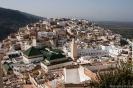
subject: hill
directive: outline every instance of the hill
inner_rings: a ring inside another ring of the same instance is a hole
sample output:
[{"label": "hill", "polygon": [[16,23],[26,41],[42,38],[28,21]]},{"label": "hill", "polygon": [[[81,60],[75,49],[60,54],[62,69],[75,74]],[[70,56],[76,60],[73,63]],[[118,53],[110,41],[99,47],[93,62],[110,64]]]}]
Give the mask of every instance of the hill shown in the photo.
[{"label": "hill", "polygon": [[104,28],[111,30],[115,33],[119,33],[120,34],[125,38],[133,39],[133,24],[132,26],[133,22],[120,22],[106,21],[96,21],[94,22],[99,24],[98,25]]},{"label": "hill", "polygon": [[36,22],[41,19],[43,18],[41,17],[40,17],[33,15],[23,12],[22,12],[15,10],[8,9],[2,8],[0,6],[0,41],[5,38],[5,37],[11,33],[15,32],[20,28],[18,27],[22,27],[26,25],[27,24]]}]

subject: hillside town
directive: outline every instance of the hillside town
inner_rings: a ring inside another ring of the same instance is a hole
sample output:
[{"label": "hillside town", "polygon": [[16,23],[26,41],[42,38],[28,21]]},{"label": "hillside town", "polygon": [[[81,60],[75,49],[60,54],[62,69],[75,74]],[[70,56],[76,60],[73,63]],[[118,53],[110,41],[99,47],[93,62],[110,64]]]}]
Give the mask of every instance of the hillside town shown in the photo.
[{"label": "hillside town", "polygon": [[84,19],[79,20],[75,18],[46,18],[48,19],[39,20],[39,22],[28,24],[25,27],[19,28],[17,32],[9,35],[4,39],[0,43],[0,53],[1,67],[2,69],[0,78],[3,88],[89,88],[90,83],[93,81],[98,81],[97,76],[97,71],[105,71],[111,66],[115,67],[119,61],[123,61],[126,63],[131,61],[133,57],[132,54],[132,46],[133,44],[131,40],[124,38],[119,34],[114,33],[108,29],[101,27],[97,24]]}]

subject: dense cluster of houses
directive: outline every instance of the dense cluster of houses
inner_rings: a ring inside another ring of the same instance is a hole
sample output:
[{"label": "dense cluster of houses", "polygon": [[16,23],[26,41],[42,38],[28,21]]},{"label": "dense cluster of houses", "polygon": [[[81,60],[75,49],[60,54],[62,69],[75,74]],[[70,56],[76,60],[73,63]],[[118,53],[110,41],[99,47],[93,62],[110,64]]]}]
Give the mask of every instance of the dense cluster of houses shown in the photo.
[{"label": "dense cluster of houses", "polygon": [[1,65],[3,78],[2,79],[4,88],[89,88],[90,81],[98,81],[96,74],[98,70],[102,71],[107,69],[110,66],[116,66],[117,62],[121,60],[125,62],[131,61],[132,55],[132,50],[131,48],[133,44],[131,40],[123,38],[120,34],[113,33],[112,31],[103,28],[99,26],[95,23],[92,23],[87,20],[82,20],[84,19],[79,20],[74,18],[70,19],[71,18],[51,18],[42,20],[38,22],[29,24],[22,28],[21,28],[15,33],[8,35],[8,37],[1,41],[0,45]]}]

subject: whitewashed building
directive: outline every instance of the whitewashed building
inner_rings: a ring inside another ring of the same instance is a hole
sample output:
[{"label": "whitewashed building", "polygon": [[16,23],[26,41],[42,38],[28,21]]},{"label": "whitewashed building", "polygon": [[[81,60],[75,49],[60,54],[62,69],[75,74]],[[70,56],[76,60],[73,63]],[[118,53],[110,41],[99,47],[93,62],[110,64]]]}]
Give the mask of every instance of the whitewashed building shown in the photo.
[{"label": "whitewashed building", "polygon": [[40,51],[33,47],[30,47],[30,48],[23,52],[23,59],[24,63],[34,63],[39,62],[43,60],[43,55]]}]

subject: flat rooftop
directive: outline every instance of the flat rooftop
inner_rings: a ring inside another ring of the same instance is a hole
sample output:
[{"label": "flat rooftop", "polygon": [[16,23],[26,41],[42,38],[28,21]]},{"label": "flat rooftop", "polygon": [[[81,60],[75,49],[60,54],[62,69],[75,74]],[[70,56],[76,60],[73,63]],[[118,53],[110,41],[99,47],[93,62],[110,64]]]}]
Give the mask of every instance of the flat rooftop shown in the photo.
[{"label": "flat rooftop", "polygon": [[[70,69],[66,69],[66,78],[65,82],[70,83],[76,83],[76,84],[80,83],[80,78],[78,70],[78,68],[73,69],[72,70]],[[75,75],[72,75],[73,74]]]}]

